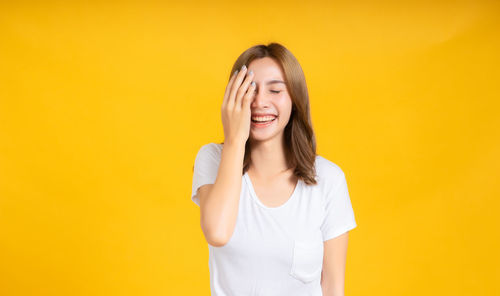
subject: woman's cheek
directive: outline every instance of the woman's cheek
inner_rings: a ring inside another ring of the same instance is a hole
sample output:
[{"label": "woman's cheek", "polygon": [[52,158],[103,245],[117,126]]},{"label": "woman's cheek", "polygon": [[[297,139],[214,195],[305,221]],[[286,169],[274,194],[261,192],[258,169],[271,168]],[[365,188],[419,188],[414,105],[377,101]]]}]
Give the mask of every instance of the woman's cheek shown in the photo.
[{"label": "woman's cheek", "polygon": [[280,105],[281,106],[286,106],[287,104],[287,100],[289,100],[291,101],[289,97],[287,95],[283,94],[278,94],[275,96],[275,100],[276,104]]},{"label": "woman's cheek", "polygon": [[292,103],[291,98],[286,94],[277,94],[275,100],[276,105],[280,108],[282,112],[288,109],[291,109]]}]

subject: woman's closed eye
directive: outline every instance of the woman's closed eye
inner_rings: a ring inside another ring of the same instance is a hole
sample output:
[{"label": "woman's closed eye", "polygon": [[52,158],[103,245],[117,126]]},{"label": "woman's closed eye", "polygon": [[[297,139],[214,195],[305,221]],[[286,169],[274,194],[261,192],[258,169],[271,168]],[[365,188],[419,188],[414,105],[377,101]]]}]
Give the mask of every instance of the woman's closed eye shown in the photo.
[{"label": "woman's closed eye", "polygon": [[271,90],[272,93],[279,93],[282,91]]}]

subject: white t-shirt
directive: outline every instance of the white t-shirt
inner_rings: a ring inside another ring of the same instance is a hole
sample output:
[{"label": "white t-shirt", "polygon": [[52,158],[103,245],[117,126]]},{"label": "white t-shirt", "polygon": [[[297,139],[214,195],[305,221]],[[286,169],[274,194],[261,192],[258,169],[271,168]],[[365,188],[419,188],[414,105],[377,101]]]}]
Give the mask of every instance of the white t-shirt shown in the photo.
[{"label": "white t-shirt", "polygon": [[[209,254],[210,287],[212,296],[281,296],[308,295],[319,296],[323,294],[320,283],[323,259],[323,242],[338,236],[356,227],[356,223],[347,187],[345,176],[341,168],[329,160],[317,155],[315,160],[317,185],[309,185],[299,180],[290,198],[279,207],[267,207],[257,197],[248,174],[243,174],[237,221],[233,234],[228,243],[221,247],[216,247],[208,244]],[[196,194],[199,187],[205,184],[214,184],[217,176],[223,144],[210,143],[200,147],[195,160],[191,199],[199,206],[199,200]]]}]

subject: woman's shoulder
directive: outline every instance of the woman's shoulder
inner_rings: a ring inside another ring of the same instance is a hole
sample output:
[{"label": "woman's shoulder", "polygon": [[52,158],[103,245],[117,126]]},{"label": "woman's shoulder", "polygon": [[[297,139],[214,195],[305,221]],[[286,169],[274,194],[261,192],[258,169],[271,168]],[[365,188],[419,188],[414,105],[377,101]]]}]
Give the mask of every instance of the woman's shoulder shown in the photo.
[{"label": "woman's shoulder", "polygon": [[202,146],[211,147],[213,149],[222,150],[223,146],[223,143],[219,143],[212,142],[208,143]]},{"label": "woman's shoulder", "polygon": [[217,164],[220,162],[222,149],[222,144],[214,143],[206,143],[208,144],[203,144],[198,150],[196,154],[195,163],[208,163]]},{"label": "woman's shoulder", "polygon": [[199,150],[201,152],[209,153],[214,154],[220,154],[222,150],[223,146],[223,144],[221,143],[215,143],[211,142],[206,144],[205,144],[200,147]]},{"label": "woman's shoulder", "polygon": [[321,182],[326,182],[330,183],[331,182],[336,183],[340,180],[345,176],[344,172],[340,166],[334,162],[320,155],[316,155],[315,164],[316,174],[320,181]]},{"label": "woman's shoulder", "polygon": [[318,182],[318,186],[315,187],[318,191],[324,202],[327,203],[336,195],[334,194],[336,189],[345,182],[345,176],[344,172],[340,166],[336,163],[324,157],[317,155],[315,161],[316,169],[316,179]]}]

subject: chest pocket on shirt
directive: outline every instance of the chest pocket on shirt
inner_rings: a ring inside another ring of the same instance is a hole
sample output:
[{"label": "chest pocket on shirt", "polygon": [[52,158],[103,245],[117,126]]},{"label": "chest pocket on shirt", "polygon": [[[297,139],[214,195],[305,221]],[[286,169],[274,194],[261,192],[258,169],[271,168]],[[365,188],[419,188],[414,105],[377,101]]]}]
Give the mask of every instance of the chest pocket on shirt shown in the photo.
[{"label": "chest pocket on shirt", "polygon": [[294,240],[293,257],[290,275],[300,280],[305,283],[308,283],[320,277],[322,272],[323,252],[323,242],[321,238],[317,239],[311,240]]}]

